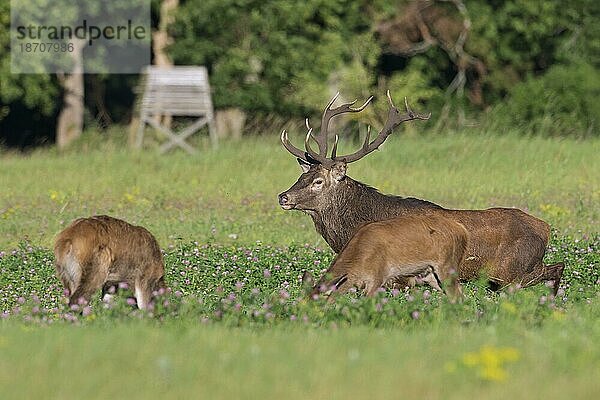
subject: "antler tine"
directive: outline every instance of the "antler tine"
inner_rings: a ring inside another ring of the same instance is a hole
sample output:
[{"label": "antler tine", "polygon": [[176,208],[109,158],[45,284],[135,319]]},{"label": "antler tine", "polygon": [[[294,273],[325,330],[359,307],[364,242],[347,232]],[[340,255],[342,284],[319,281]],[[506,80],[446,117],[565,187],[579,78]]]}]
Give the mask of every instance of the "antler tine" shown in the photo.
[{"label": "antler tine", "polygon": [[340,137],[336,134],[335,136],[335,140],[332,151],[331,158],[332,160],[335,159],[337,151],[338,142],[339,138]]},{"label": "antler tine", "polygon": [[373,98],[373,96],[369,97],[362,106],[356,108],[352,108],[356,101],[345,103],[335,108],[332,108],[334,102],[340,96],[338,91],[325,108],[323,113],[319,135],[313,137],[319,146],[319,154],[323,157],[327,157],[328,149],[328,134],[329,122],[334,116],[346,113],[353,113],[362,111],[366,108]]},{"label": "antler tine", "polygon": [[310,157],[311,158],[318,162],[323,163],[328,161],[318,153],[314,152],[310,146],[310,140],[311,138],[316,141],[316,140],[312,134],[313,129],[309,128],[305,138],[305,146],[306,152]]},{"label": "antler tine", "polygon": [[335,160],[342,160],[348,163],[357,161],[378,148],[387,138],[393,131],[394,128],[404,122],[412,120],[427,120],[432,114],[423,115],[413,112],[408,105],[407,99],[405,99],[406,114],[401,114],[394,104],[388,89],[387,94],[388,101],[390,105],[390,109],[388,114],[388,118],[383,128],[374,140],[370,143],[370,126],[369,128],[363,146],[356,152],[346,156],[335,157]]},{"label": "antler tine", "polygon": [[288,138],[287,133],[288,132],[284,129],[281,134],[280,139],[284,148],[293,155],[306,161],[306,156],[305,152],[299,149],[292,145]]}]

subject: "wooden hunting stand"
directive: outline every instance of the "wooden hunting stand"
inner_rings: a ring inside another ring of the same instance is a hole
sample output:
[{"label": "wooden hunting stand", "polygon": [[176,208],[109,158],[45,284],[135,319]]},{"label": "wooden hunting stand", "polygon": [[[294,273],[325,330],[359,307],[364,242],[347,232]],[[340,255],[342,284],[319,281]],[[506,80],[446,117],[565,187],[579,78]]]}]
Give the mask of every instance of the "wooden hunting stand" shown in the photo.
[{"label": "wooden hunting stand", "polygon": [[[206,68],[201,66],[176,66],[167,68],[154,66],[148,66],[145,72],[145,81],[142,86],[143,92],[140,107],[140,120],[135,143],[137,148],[141,148],[146,124],[151,126],[165,135],[168,140],[160,146],[160,153],[164,153],[177,145],[192,155],[197,151],[185,140],[204,126],[208,126],[209,136],[213,146],[217,145],[217,137],[215,127],[208,75]],[[161,122],[161,116],[184,117],[196,117],[195,121],[187,127],[176,133],[168,126]]]}]

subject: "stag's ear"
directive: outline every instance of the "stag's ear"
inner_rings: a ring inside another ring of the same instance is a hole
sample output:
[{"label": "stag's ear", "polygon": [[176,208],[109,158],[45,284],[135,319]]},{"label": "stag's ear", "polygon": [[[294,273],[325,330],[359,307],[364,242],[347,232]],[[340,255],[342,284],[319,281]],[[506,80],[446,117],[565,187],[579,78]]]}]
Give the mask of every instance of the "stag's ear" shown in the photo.
[{"label": "stag's ear", "polygon": [[301,284],[303,292],[308,294],[312,291],[315,285],[314,279],[311,273],[307,271],[304,271],[302,278],[302,284]]},{"label": "stag's ear", "polygon": [[340,181],[344,179],[346,175],[346,163],[342,161],[337,161],[339,162],[335,162],[331,168],[331,174],[334,179],[339,182]]},{"label": "stag's ear", "polygon": [[303,173],[304,173],[308,172],[311,166],[311,164],[307,163],[307,162],[300,158],[297,158],[297,160],[301,168]]}]

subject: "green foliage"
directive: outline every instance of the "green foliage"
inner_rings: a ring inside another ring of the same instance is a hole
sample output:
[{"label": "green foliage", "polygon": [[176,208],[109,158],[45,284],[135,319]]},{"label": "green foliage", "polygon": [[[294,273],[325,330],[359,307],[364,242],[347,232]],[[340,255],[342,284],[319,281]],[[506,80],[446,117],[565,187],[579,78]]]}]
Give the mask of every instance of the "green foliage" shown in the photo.
[{"label": "green foliage", "polygon": [[38,74],[34,75],[17,75],[11,73],[10,37],[8,28],[10,25],[10,1],[2,1],[0,4],[0,104],[0,121],[10,113],[11,104],[19,103],[23,104],[26,108],[35,114],[47,117],[54,113],[59,104],[55,101],[59,91],[59,85],[55,78],[49,75]]},{"label": "green foliage", "polygon": [[471,35],[466,45],[467,50],[482,60],[486,66],[488,73],[485,81],[487,102],[493,103],[499,100],[517,83],[524,79],[527,75],[542,73],[556,63],[569,61],[574,58],[590,59],[593,65],[598,66],[597,49],[599,42],[597,23],[599,14],[598,2],[591,0],[576,0],[565,2],[534,0],[507,0],[494,2],[471,2],[467,4],[473,23]]},{"label": "green foliage", "polygon": [[497,105],[492,112],[491,119],[498,124],[494,127],[503,130],[519,130],[524,133],[538,133],[554,136],[563,136],[567,135],[582,136],[600,135],[599,123],[600,105],[597,100],[600,95],[600,71],[588,63],[576,63],[568,65],[557,65],[550,68],[544,75],[537,77],[531,77],[513,87],[506,101]]},{"label": "green foliage", "polygon": [[177,64],[195,63],[207,65],[210,70],[216,108],[237,106],[251,112],[272,112],[301,115],[316,106],[315,100],[329,97],[328,81],[332,73],[352,58],[356,40],[359,34],[369,30],[370,23],[366,3],[362,1],[351,2],[340,0],[324,2],[319,0],[300,2],[289,0],[278,1],[190,0],[181,6],[175,23],[171,29],[175,42],[170,51]]}]

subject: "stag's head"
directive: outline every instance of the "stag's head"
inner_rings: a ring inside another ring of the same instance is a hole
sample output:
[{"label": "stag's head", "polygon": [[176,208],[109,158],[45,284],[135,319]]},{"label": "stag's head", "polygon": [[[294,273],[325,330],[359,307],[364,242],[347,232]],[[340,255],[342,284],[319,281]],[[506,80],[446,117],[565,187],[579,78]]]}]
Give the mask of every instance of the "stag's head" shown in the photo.
[{"label": "stag's head", "polygon": [[[346,113],[356,113],[365,109],[373,98],[372,96],[361,106],[357,108],[352,107],[356,102],[347,103],[335,108],[331,108],[340,93],[335,95],[326,107],[323,114],[319,134],[314,135],[307,118],[306,123],[308,131],[304,141],[305,151],[301,150],[292,145],[285,130],[281,132],[281,141],[283,145],[292,155],[296,156],[303,172],[295,184],[289,189],[279,195],[279,203],[283,209],[295,209],[309,211],[316,211],[322,209],[341,186],[346,178],[346,168],[347,164],[358,160],[375,150],[382,144],[397,126],[404,122],[417,119],[424,120],[429,119],[430,115],[420,115],[411,110],[405,97],[406,113],[402,113],[395,107],[388,90],[387,95],[390,108],[386,123],[375,139],[371,141],[370,135],[371,131],[369,126],[365,140],[361,148],[352,154],[337,156],[338,135],[336,134],[330,157],[328,154],[328,134],[329,122],[334,116]],[[318,152],[314,151],[310,145],[311,140],[316,141],[318,148]]]}]

